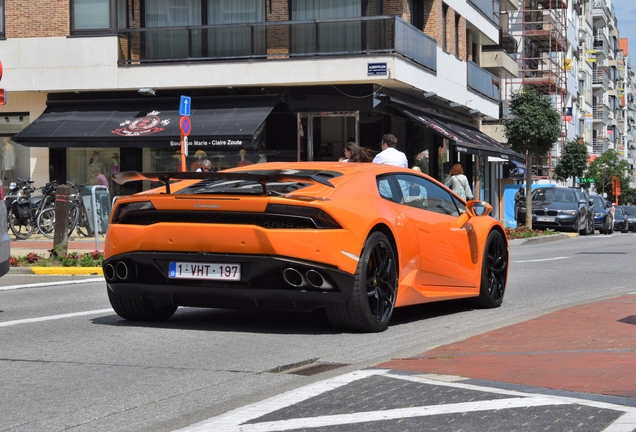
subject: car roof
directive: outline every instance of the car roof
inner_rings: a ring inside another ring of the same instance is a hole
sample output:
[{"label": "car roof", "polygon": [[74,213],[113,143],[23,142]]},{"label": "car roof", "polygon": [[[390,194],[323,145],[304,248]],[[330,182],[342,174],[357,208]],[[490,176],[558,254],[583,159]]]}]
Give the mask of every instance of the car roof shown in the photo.
[{"label": "car roof", "polygon": [[324,162],[307,161],[303,162],[271,162],[248,165],[241,167],[230,168],[222,171],[229,172],[264,170],[291,170],[295,169],[312,170],[331,170],[340,172],[345,175],[357,172],[373,172],[378,175],[387,173],[402,172],[413,174],[420,174],[420,172],[411,169],[384,164],[351,162]]}]

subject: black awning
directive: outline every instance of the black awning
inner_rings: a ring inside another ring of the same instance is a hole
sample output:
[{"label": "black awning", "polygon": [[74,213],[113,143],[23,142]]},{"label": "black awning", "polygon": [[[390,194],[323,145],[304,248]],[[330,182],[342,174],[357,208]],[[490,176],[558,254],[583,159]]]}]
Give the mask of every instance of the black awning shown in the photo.
[{"label": "black awning", "polygon": [[477,129],[455,122],[425,113],[414,110],[410,110],[396,104],[395,107],[409,117],[429,128],[435,133],[454,142],[455,150],[461,152],[483,156],[493,156],[509,160],[525,161],[525,157],[509,148],[504,144],[497,141]]},{"label": "black awning", "polygon": [[[180,130],[179,99],[168,105],[164,102],[153,103],[150,99],[142,102],[65,103],[50,103],[42,115],[15,136],[14,140],[24,146],[61,148],[72,147],[159,147],[166,148],[179,145],[181,134]],[[193,97],[190,118],[192,130],[188,137],[189,143],[197,148],[206,149],[232,147],[249,147],[251,142],[258,138],[265,120],[280,98],[277,96],[254,100],[198,101]]]}]

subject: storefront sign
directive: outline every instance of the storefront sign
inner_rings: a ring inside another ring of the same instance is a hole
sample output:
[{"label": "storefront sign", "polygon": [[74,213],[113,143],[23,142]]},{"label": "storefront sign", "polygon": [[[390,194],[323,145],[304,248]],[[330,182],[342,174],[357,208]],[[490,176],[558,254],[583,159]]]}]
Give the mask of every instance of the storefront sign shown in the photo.
[{"label": "storefront sign", "polygon": [[[213,140],[190,140],[187,144],[191,147],[223,146],[231,147],[238,146],[244,146],[250,143],[243,140],[221,139],[215,139]],[[180,141],[170,141],[170,146],[173,147],[181,145]]]},{"label": "storefront sign", "polygon": [[387,75],[387,71],[388,71],[386,62],[382,63],[368,63],[368,76],[377,75]]},{"label": "storefront sign", "polygon": [[136,118],[132,120],[128,119],[121,123],[120,124],[121,128],[112,129],[112,133],[122,136],[128,136],[128,137],[148,135],[164,131],[166,126],[170,124],[170,119],[161,119],[159,116],[161,112],[159,111],[152,111],[145,116],[140,118]]}]

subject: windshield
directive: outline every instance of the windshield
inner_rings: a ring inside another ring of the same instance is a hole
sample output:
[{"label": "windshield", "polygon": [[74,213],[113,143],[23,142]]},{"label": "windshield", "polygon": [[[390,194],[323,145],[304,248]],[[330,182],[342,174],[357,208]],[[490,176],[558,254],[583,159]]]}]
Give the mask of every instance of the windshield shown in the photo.
[{"label": "windshield", "polygon": [[599,208],[603,208],[604,206],[603,200],[600,196],[596,195],[591,195],[590,198],[591,199],[593,200],[595,206]]},{"label": "windshield", "polygon": [[636,215],[636,207],[634,206],[625,206],[627,207],[623,207],[624,214],[627,215],[632,216]]},{"label": "windshield", "polygon": [[532,193],[532,201],[552,201],[561,202],[576,203],[577,201],[576,196],[574,191],[569,189],[561,189],[541,188],[537,188]]}]

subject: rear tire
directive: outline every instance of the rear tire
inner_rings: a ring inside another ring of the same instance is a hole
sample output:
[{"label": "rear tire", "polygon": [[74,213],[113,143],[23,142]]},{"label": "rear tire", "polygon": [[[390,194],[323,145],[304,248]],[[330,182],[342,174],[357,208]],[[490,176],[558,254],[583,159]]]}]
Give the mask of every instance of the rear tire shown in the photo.
[{"label": "rear tire", "polygon": [[497,231],[492,231],[487,238],[482,259],[482,271],[480,289],[480,295],[475,300],[476,305],[481,308],[494,308],[498,307],[502,304],[507,282],[507,276],[509,256],[505,241],[501,233]]},{"label": "rear tire", "polygon": [[393,247],[385,235],[380,232],[373,232],[365,242],[355,275],[354,284],[351,296],[344,304],[326,308],[326,315],[333,327],[347,331],[362,332],[378,332],[386,330],[392,315],[397,295],[398,278],[397,261]]},{"label": "rear tire", "polygon": [[11,209],[11,213],[9,217],[9,226],[12,232],[16,237],[17,239],[24,240],[28,239],[32,234],[34,230],[34,222],[32,218],[29,218],[27,222],[23,225],[18,219],[17,220]]},{"label": "rear tire", "polygon": [[111,290],[107,288],[109,300],[115,312],[122,318],[133,321],[164,321],[169,319],[177,309],[176,305],[160,307],[146,303],[136,299],[115,294]]}]

